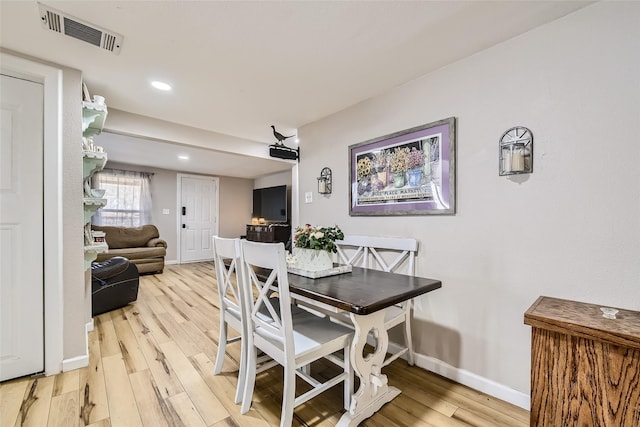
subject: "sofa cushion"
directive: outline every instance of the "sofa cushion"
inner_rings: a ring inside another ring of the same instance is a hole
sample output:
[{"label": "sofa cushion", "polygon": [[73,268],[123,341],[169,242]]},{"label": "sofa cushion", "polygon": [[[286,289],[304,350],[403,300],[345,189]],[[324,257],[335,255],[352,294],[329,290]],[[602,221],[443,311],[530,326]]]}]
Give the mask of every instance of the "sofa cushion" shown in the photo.
[{"label": "sofa cushion", "polygon": [[140,274],[152,273],[156,274],[158,273],[162,273],[164,268],[164,258],[154,258],[152,259],[131,260],[132,262],[137,268]]},{"label": "sofa cushion", "polygon": [[102,226],[92,225],[92,229],[105,232],[105,236],[106,242],[110,249],[132,248],[145,247],[150,240],[155,238],[159,238],[159,232],[156,226],[152,225],[144,225],[140,227],[128,227]]},{"label": "sofa cushion", "polygon": [[133,261],[139,259],[166,257],[166,249],[163,247],[146,247],[128,248],[112,249],[110,246],[108,253],[107,253],[109,257],[119,256],[124,257],[128,259]]}]

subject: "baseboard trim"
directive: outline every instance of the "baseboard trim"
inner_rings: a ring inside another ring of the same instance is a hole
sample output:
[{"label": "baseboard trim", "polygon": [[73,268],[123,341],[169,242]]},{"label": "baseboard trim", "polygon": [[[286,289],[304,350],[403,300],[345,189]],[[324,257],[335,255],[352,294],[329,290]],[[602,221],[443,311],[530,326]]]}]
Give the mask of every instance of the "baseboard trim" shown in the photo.
[{"label": "baseboard trim", "polygon": [[[433,372],[458,383],[482,392],[496,398],[510,403],[526,410],[530,410],[530,398],[529,394],[523,393],[496,382],[463,369],[457,368],[435,358],[421,354],[414,353],[415,365],[426,370]],[[390,342],[388,351],[393,354],[402,348],[396,344]],[[401,357],[406,360],[406,354]]]},{"label": "baseboard trim", "polygon": [[65,372],[89,366],[89,344],[88,333],[94,330],[94,322],[92,317],[91,320],[85,324],[85,332],[86,354],[63,360],[62,363],[62,371]]},{"label": "baseboard trim", "polygon": [[[187,264],[194,263],[213,262],[213,258],[209,259],[202,259],[186,261],[181,261],[183,262],[178,263],[178,261],[173,262],[172,264],[178,264],[182,265]],[[167,264],[167,262],[164,263]]]},{"label": "baseboard trim", "polygon": [[169,261],[165,260],[165,265],[176,265],[194,263],[209,262],[213,262],[213,258],[209,259],[204,259],[189,261],[184,261],[181,263],[177,261],[179,260],[171,260]]},{"label": "baseboard trim", "polygon": [[89,355],[84,355],[68,359],[64,359],[62,363],[62,371],[65,372],[85,367],[89,365]]}]

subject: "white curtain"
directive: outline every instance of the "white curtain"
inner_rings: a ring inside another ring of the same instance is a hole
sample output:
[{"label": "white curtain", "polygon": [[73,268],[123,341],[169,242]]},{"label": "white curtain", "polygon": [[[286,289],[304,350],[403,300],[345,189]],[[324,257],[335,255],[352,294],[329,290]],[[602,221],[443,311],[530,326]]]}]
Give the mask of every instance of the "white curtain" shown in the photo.
[{"label": "white curtain", "polygon": [[135,227],[151,223],[152,200],[150,190],[150,173],[119,170],[113,169],[106,169],[95,174],[92,182],[93,188],[106,189],[104,197],[108,200],[107,204],[93,216],[92,223],[96,225],[122,226]]}]

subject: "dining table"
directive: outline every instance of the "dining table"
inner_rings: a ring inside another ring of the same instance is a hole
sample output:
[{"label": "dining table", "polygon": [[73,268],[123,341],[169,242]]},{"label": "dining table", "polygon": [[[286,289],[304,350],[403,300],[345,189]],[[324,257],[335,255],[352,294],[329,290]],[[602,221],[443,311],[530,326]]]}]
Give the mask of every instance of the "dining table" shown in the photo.
[{"label": "dining table", "polygon": [[[443,284],[438,280],[357,267],[353,267],[351,271],[346,273],[316,278],[311,278],[288,272],[288,278],[291,297],[303,304],[329,315],[343,316],[347,312],[355,329],[349,357],[354,372],[360,380],[360,385],[350,399],[349,409],[344,413],[336,425],[340,427],[349,426],[356,426],[365,419],[370,417],[384,405],[399,395],[401,391],[397,387],[389,386],[387,376],[381,372],[389,344],[388,335],[384,325],[385,310],[392,306],[440,288]],[[376,347],[365,355],[365,348],[370,331],[376,338]]]}]

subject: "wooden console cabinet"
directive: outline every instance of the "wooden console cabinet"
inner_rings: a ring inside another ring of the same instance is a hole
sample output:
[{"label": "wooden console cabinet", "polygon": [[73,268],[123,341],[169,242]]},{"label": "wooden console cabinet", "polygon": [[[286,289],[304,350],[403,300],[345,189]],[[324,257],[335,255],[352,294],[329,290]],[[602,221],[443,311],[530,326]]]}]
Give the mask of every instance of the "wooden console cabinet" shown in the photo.
[{"label": "wooden console cabinet", "polygon": [[286,224],[271,224],[267,225],[246,225],[246,239],[252,241],[270,243],[282,242],[286,245],[291,235],[291,226]]},{"label": "wooden console cabinet", "polygon": [[531,399],[530,426],[575,426],[640,427],[640,312],[619,309],[615,319],[605,319],[599,305],[558,299],[542,296],[524,314],[524,323],[532,327],[531,378]]}]

